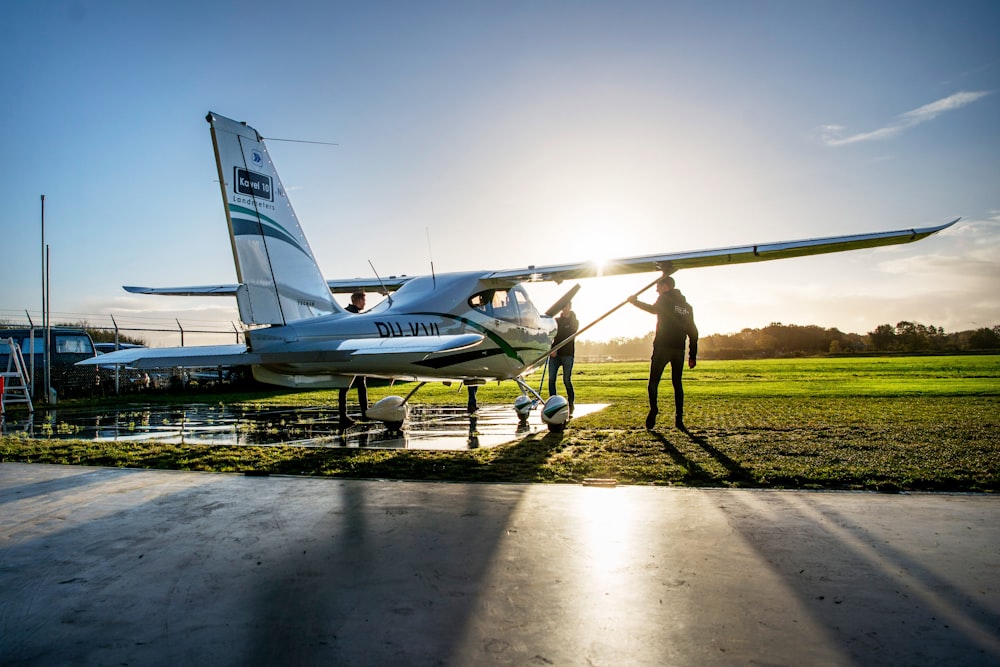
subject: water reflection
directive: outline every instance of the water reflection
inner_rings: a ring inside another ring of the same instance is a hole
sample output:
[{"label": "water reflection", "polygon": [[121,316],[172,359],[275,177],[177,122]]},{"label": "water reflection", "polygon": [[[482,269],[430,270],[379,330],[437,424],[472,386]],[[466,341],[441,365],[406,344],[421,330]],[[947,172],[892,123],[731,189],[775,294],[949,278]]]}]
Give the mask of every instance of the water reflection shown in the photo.
[{"label": "water reflection", "polygon": [[[30,437],[58,439],[88,439],[98,441],[136,441],[151,440],[174,444],[222,445],[280,445],[398,449],[459,450],[493,446],[521,438],[547,428],[541,423],[539,411],[533,411],[527,423],[520,425],[514,408],[505,405],[481,406],[477,414],[469,415],[464,406],[412,406],[408,423],[401,432],[390,432],[380,423],[359,423],[346,430],[340,429],[336,409],[289,406],[256,408],[215,404],[134,405],[111,409],[87,410],[39,410],[32,419],[22,415],[23,419],[3,421],[3,434],[22,433]],[[604,407],[577,405],[575,413],[579,416]]]}]

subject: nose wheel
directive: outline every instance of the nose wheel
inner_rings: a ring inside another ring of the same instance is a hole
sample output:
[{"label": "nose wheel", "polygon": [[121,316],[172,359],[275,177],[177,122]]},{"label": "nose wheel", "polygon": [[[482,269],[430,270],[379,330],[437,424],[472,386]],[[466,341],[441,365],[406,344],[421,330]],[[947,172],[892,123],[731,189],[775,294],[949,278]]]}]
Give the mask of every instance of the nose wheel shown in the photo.
[{"label": "nose wheel", "polygon": [[526,425],[531,411],[540,404],[544,403],[541,412],[541,418],[550,432],[562,432],[570,418],[568,401],[562,396],[554,395],[543,401],[541,395],[526,383],[520,376],[515,379],[523,393],[515,400],[514,408],[518,415],[521,425]]}]

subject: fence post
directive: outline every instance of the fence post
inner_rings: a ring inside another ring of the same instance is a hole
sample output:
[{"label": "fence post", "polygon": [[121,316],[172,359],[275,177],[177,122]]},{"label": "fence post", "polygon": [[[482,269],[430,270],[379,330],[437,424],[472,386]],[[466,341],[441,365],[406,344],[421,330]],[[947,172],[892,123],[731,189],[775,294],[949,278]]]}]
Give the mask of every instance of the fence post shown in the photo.
[{"label": "fence post", "polygon": [[[118,326],[113,314],[108,314],[113,324],[115,334],[114,339],[116,352],[120,347],[120,339]],[[115,394],[120,396],[120,365],[116,364],[114,372],[115,388]]]}]

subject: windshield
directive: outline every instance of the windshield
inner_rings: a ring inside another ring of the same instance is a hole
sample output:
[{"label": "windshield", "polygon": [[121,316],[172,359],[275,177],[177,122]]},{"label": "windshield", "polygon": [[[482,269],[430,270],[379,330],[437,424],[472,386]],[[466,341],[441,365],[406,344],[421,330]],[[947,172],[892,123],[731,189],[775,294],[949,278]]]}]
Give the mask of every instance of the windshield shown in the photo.
[{"label": "windshield", "polygon": [[[90,337],[84,333],[53,333],[52,338],[52,349],[55,354],[80,354],[93,356],[95,352]],[[23,355],[27,356],[31,351],[31,343],[32,337],[23,335],[20,339],[20,347]],[[34,335],[34,350],[35,354],[41,354],[44,348],[44,338],[40,335]]]}]

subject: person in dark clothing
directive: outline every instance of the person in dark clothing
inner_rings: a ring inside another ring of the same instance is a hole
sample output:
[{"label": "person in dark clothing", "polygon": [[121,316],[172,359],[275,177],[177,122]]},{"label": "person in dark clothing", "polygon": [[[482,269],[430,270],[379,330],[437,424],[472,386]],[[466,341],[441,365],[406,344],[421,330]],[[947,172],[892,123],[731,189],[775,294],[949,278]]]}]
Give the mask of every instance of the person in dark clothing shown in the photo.
[{"label": "person in dark clothing", "polygon": [[[570,414],[572,415],[575,395],[571,377],[574,363],[575,347],[575,339],[552,351],[548,363],[549,380],[548,385],[548,393],[550,397],[556,394],[556,376],[561,365],[563,371],[563,380]],[[567,303],[556,319],[557,331],[552,347],[555,348],[578,331],[579,325],[577,317],[571,309],[571,303]]]},{"label": "person in dark clothing", "polygon": [[665,276],[656,283],[656,289],[659,296],[656,302],[652,305],[639,301],[636,295],[629,297],[629,303],[658,316],[650,367],[648,385],[649,412],[645,424],[648,431],[655,426],[658,409],[658,387],[663,371],[668,363],[671,367],[671,379],[674,392],[675,410],[675,426],[684,431],[683,412],[684,402],[682,374],[686,341],[690,341],[688,360],[688,368],[694,368],[696,364],[698,341],[698,333],[693,316],[693,310],[679,290],[675,289],[675,280],[669,276]]},{"label": "person in dark clothing", "polygon": [[366,302],[366,294],[360,291],[352,294],[351,297],[351,304],[344,309],[347,311],[356,314],[360,313],[364,309]]},{"label": "person in dark clothing", "polygon": [[[339,389],[338,396],[338,402],[339,422],[341,426],[350,426],[355,421],[347,415],[347,395],[350,388],[356,388],[362,416],[364,417],[368,408],[367,387],[365,378],[361,376],[356,376],[348,387]],[[346,307],[346,311],[357,314],[365,308],[366,296],[364,292],[356,292],[351,295],[351,304]]]}]

